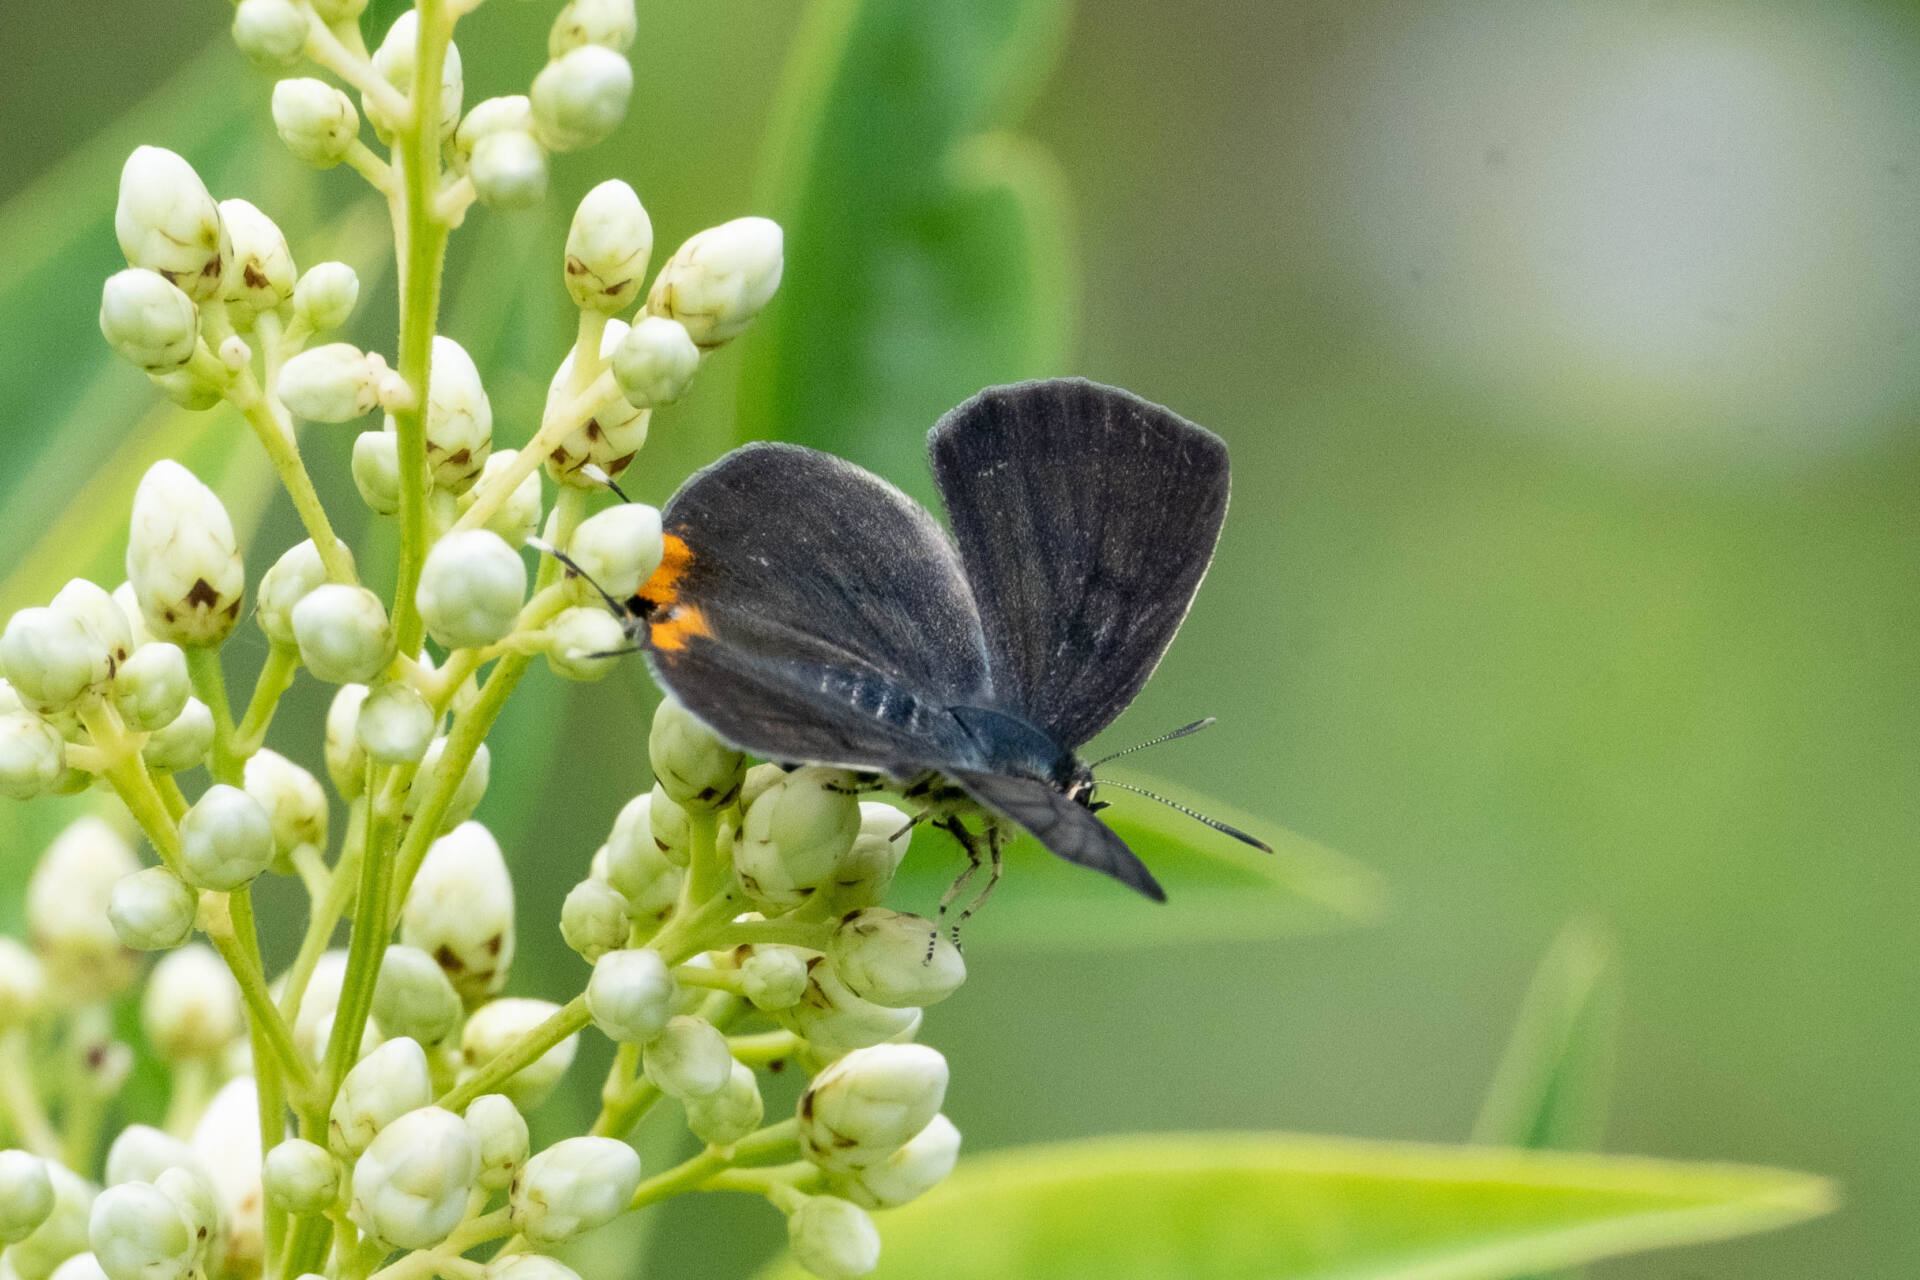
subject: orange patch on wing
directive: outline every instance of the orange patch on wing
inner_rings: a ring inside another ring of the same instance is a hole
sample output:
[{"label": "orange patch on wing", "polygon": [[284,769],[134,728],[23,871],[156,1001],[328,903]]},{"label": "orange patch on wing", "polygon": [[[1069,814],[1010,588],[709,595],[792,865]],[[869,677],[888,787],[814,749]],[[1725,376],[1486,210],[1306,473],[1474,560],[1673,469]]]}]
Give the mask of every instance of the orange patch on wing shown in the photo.
[{"label": "orange patch on wing", "polygon": [[703,611],[694,605],[684,605],[673,608],[650,626],[649,638],[655,649],[664,652],[677,652],[685,649],[689,640],[694,637],[708,637],[712,634],[709,622]]},{"label": "orange patch on wing", "polygon": [[673,604],[678,594],[678,583],[692,563],[693,555],[685,541],[677,535],[669,533],[663,538],[663,558],[654,572],[638,591],[638,597],[656,610],[661,610]]}]

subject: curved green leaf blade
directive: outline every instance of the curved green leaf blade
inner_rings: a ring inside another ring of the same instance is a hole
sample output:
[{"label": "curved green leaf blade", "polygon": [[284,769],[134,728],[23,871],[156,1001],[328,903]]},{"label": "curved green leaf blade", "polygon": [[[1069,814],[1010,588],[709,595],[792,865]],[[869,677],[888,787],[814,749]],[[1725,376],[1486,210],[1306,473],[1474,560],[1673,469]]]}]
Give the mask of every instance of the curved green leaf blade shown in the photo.
[{"label": "curved green leaf blade", "polygon": [[1619,1018],[1618,983],[1611,940],[1594,924],[1575,920],[1556,937],[1534,975],[1515,1026],[1470,1137],[1475,1143],[1544,1148],[1580,1149],[1597,1144],[1601,1136],[1611,1080]]},{"label": "curved green leaf blade", "polygon": [[766,211],[785,228],[787,267],[780,294],[746,352],[738,421],[742,439],[783,438],[842,453],[926,494],[923,434],[939,414],[987,384],[1059,372],[1070,330],[1071,265],[1064,186],[1052,161],[1034,142],[1004,132],[1053,61],[1066,11],[1060,0],[816,0],[789,69],[770,145]]},{"label": "curved green leaf blade", "polygon": [[[1717,1240],[1782,1227],[1828,1212],[1835,1204],[1833,1187],[1818,1177],[1763,1167],[1280,1135],[1197,1134],[1125,1137],[1005,1151],[965,1163],[949,1182],[911,1205],[878,1216],[884,1244],[878,1280],[1168,1280],[1492,1280],[1651,1249]],[[762,1274],[772,1280],[805,1274],[783,1261]]]},{"label": "curved green leaf blade", "polygon": [[[1318,932],[1377,917],[1383,896],[1380,879],[1368,869],[1312,841],[1178,784],[1112,769],[1107,776],[1178,798],[1196,809],[1269,840],[1273,854],[1252,849],[1154,801],[1116,789],[1101,793],[1114,802],[1100,815],[1149,866],[1168,892],[1167,903],[1153,904],[1106,877],[1061,860],[1024,835],[1007,846],[1006,888],[966,925],[966,942],[1036,949],[1108,948],[1197,941],[1240,942]],[[897,875],[892,899],[903,907],[929,912],[965,863],[956,845],[938,831],[921,831]]]}]

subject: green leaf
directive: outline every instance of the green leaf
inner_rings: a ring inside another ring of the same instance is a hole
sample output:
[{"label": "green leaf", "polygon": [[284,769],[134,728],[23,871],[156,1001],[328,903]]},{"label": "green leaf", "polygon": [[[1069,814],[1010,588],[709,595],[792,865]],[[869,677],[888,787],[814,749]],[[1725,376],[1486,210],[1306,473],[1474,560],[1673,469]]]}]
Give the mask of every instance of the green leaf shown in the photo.
[{"label": "green leaf", "polygon": [[[884,1245],[877,1276],[924,1280],[1105,1280],[1490,1280],[1652,1249],[1717,1240],[1785,1226],[1828,1212],[1836,1203],[1832,1185],[1815,1176],[1761,1167],[1285,1135],[1196,1134],[1124,1137],[1004,1151],[965,1163],[949,1182],[905,1208],[877,1215]],[[762,1273],[770,1280],[804,1275],[788,1261]]]},{"label": "green leaf", "polygon": [[1066,14],[1061,0],[817,0],[810,8],[785,80],[769,149],[766,209],[785,229],[787,269],[779,296],[747,346],[738,420],[741,439],[783,438],[842,453],[925,492],[924,433],[939,414],[987,384],[1059,372],[1069,339],[1073,279],[1064,184],[1051,158],[1031,140],[1006,132],[1055,60]]},{"label": "green leaf", "polygon": [[1598,1143],[1602,1131],[1615,1054],[1619,1016],[1618,984],[1611,939],[1594,924],[1575,920],[1558,935],[1538,967],[1472,1133],[1472,1142],[1540,1148],[1586,1148]]},{"label": "green leaf", "polygon": [[[1114,788],[1101,794],[1114,802],[1100,815],[1150,867],[1168,893],[1166,904],[1151,903],[1111,879],[1057,858],[1025,835],[1007,845],[1006,875],[1011,887],[966,924],[968,944],[1010,945],[1037,950],[1135,946],[1193,941],[1238,942],[1317,932],[1377,917],[1382,899],[1381,881],[1372,871],[1316,843],[1177,784],[1115,769],[1108,776],[1166,795],[1269,841],[1273,854],[1252,849],[1164,805]],[[922,830],[895,879],[894,899],[928,912],[965,863],[956,845],[941,833]]]}]

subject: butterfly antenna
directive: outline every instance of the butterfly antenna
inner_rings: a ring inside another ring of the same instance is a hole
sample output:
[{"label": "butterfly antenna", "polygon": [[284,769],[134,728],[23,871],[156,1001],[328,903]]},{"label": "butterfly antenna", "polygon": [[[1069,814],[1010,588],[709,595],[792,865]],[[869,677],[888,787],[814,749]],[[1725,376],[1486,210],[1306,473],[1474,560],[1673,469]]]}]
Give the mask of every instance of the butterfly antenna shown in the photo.
[{"label": "butterfly antenna", "polygon": [[1269,853],[1274,851],[1267,843],[1231,825],[1206,815],[1171,799],[1137,786],[1103,778],[1098,785],[1114,787],[1147,797],[1171,808],[1211,828],[1221,832],[1241,842]]},{"label": "butterfly antenna", "polygon": [[1089,768],[1096,768],[1110,761],[1143,749],[1195,734],[1215,723],[1215,718],[1207,717],[1149,740],[1115,752],[1091,763]]},{"label": "butterfly antenna", "polygon": [[588,574],[566,553],[541,538],[530,537],[525,540],[525,545],[552,557],[572,574],[580,578],[596,591],[610,610],[617,616],[623,619],[630,617],[632,612],[625,604],[611,596],[592,576]]},{"label": "butterfly antenna", "polygon": [[626,494],[605,470],[594,464],[586,464],[579,470],[586,478],[607,488],[624,502],[632,502],[631,498]]}]

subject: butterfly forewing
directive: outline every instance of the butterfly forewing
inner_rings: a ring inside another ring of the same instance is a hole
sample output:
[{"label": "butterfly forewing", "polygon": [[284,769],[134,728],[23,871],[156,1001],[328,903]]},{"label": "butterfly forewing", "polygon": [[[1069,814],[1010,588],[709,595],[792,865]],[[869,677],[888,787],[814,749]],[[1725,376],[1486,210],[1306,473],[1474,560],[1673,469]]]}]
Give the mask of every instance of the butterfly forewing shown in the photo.
[{"label": "butterfly forewing", "polygon": [[996,704],[1025,716],[1065,747],[1078,747],[1111,722],[1139,692],[1184,618],[1213,553],[1227,505],[1229,482],[1226,448],[1217,436],[1127,392],[1065,378],[989,389],[946,415],[930,434],[931,460],[983,626]]},{"label": "butterfly forewing", "polygon": [[737,450],[689,480],[663,512],[667,558],[643,591],[649,658],[662,685],[733,744],[767,758],[901,772],[971,758],[971,743],[944,709],[985,699],[989,681],[979,621],[953,545],[933,518],[890,484],[833,456],[796,446],[767,444]]}]

